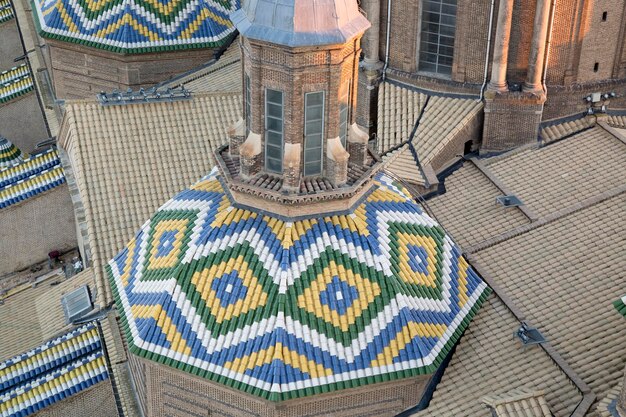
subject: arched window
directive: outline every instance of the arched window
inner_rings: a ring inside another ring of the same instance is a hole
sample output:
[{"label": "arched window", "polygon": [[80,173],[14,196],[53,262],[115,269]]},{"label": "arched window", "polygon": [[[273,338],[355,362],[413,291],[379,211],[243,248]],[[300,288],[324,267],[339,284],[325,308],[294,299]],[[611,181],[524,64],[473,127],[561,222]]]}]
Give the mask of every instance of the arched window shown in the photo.
[{"label": "arched window", "polygon": [[420,42],[419,59],[419,71],[435,73],[450,76],[452,71],[452,67],[456,24],[457,0],[422,0],[422,12]]},{"label": "arched window", "polygon": [[265,107],[266,111],[265,124],[265,166],[267,171],[277,173],[282,173],[284,131],[283,96],[283,92],[266,88]]}]

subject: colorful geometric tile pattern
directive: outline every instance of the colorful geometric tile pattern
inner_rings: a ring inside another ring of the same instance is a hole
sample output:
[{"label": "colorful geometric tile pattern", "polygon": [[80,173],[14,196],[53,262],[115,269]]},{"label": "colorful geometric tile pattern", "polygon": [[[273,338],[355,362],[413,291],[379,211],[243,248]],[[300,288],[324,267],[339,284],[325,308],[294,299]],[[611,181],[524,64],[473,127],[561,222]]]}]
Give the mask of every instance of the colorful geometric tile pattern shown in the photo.
[{"label": "colorful geometric tile pattern", "polygon": [[205,47],[221,46],[235,29],[229,19],[230,13],[239,7],[239,0],[33,0],[37,16],[36,20],[42,36],[86,45],[121,53],[135,53]]},{"label": "colorful geometric tile pattern", "polygon": [[0,363],[0,417],[26,417],[56,402],[64,399],[108,378],[108,373],[99,333],[95,324],[89,323],[30,351]]},{"label": "colorful geometric tile pattern", "polygon": [[0,73],[0,103],[5,103],[34,89],[33,81],[29,70],[26,64],[21,65],[10,70]]},{"label": "colorful geometric tile pattern", "polygon": [[[0,24],[9,20],[11,20],[14,16],[13,10],[11,4],[9,0],[0,0]],[[0,76],[0,81],[1,79],[1,74]]]},{"label": "colorful geometric tile pattern", "polygon": [[0,136],[0,168],[2,168],[14,165],[23,161],[22,153],[20,149],[15,146],[14,144],[4,137]]},{"label": "colorful geometric tile pattern", "polygon": [[162,206],[121,253],[108,263],[108,274],[132,353],[273,401],[277,401],[435,371],[463,332],[489,291],[442,228],[418,207],[403,187],[384,174],[377,175],[373,191],[349,214],[289,222],[260,213],[233,207],[215,171]]},{"label": "colorful geometric tile pattern", "polygon": [[32,156],[17,164],[0,170],[0,209],[10,206],[63,184],[66,180],[57,151],[54,149],[50,149],[42,153]]},{"label": "colorful geometric tile pattern", "polygon": [[613,306],[619,311],[619,313],[626,317],[626,295],[613,302]]}]

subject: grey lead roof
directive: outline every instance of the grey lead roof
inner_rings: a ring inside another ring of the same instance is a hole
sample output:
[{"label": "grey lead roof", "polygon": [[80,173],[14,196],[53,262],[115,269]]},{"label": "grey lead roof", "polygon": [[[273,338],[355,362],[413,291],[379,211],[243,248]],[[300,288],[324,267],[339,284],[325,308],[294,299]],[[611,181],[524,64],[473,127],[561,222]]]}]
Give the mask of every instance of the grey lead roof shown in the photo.
[{"label": "grey lead roof", "polygon": [[359,11],[356,0],[243,0],[241,9],[231,13],[231,19],[241,34],[249,38],[292,47],[341,44],[370,28],[370,23]]}]

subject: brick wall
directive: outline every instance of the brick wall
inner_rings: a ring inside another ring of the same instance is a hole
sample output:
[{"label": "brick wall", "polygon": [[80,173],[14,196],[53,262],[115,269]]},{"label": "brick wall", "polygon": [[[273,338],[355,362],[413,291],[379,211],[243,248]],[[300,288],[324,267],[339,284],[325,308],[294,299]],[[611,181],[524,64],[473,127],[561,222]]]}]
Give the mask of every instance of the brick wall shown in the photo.
[{"label": "brick wall", "polygon": [[35,263],[47,260],[47,254],[52,250],[66,251],[76,247],[76,232],[73,209],[67,186],[64,184],[40,195],[30,198],[19,204],[0,210],[0,251],[3,255],[0,259],[0,275],[24,269]]},{"label": "brick wall", "polygon": [[513,16],[509,49],[507,77],[510,82],[524,82],[527,70],[534,24],[536,0],[514,0]]},{"label": "brick wall", "polygon": [[32,416],[41,417],[114,417],[118,415],[113,393],[112,387],[108,379],[88,389],[46,408]]},{"label": "brick wall", "polygon": [[[587,21],[582,30],[581,35],[583,39],[577,81],[581,83],[610,79],[614,77],[614,66],[619,66],[622,42],[619,41],[623,23],[624,8],[625,0],[594,0],[589,8]],[[607,12],[606,22],[602,20],[604,11]],[[594,68],[595,63],[599,64],[596,72]]]},{"label": "brick wall", "polygon": [[107,91],[117,88],[124,89],[131,88],[148,87],[190,70],[210,61],[214,57],[215,49],[182,50],[175,52],[153,53],[126,55],[112,53],[93,48],[85,47],[68,43],[55,41],[48,41],[54,86],[57,97],[65,99],[71,99],[93,97],[102,90]]},{"label": "brick wall", "polygon": [[481,153],[498,152],[506,151],[525,144],[536,142],[540,123],[543,98],[523,93],[514,93],[496,94],[488,91],[485,102],[484,123]]},{"label": "brick wall", "polygon": [[149,399],[149,416],[154,417],[174,416],[187,417],[223,416],[244,417],[299,417],[308,416],[363,417],[370,416],[375,417],[393,416],[408,408],[416,405],[421,397],[429,377],[425,376],[372,385],[362,388],[341,390],[336,392],[277,403],[272,403],[236,390],[210,382],[153,362],[140,360],[146,364]]}]

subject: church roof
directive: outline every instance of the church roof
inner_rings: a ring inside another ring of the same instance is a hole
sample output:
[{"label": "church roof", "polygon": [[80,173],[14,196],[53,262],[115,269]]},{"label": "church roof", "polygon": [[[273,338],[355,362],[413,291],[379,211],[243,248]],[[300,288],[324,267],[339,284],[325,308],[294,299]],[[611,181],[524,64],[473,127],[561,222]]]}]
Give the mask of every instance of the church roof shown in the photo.
[{"label": "church roof", "polygon": [[234,29],[228,15],[239,6],[239,0],[104,0],[100,1],[88,0],[34,0],[36,20],[42,36],[49,38],[82,44],[121,53],[135,53],[221,46]]},{"label": "church roof", "polygon": [[108,375],[101,339],[95,324],[89,323],[18,356],[9,359],[0,363],[0,416],[16,416],[25,417],[107,379]]},{"label": "church roof", "polygon": [[18,163],[22,161],[22,153],[20,149],[16,147],[13,143],[4,137],[0,136],[0,168],[11,166]]},{"label": "church roof", "polygon": [[434,372],[454,346],[489,291],[442,228],[419,208],[404,188],[384,173],[378,174],[371,192],[348,214],[291,221],[233,206],[216,170],[163,205],[108,266],[108,273],[130,350],[141,356],[273,401]]},{"label": "church roof", "polygon": [[232,13],[232,20],[241,34],[246,37],[291,47],[321,45],[342,44],[370,27],[369,21],[360,13],[356,1],[352,0],[252,0],[243,2],[242,8]]}]

